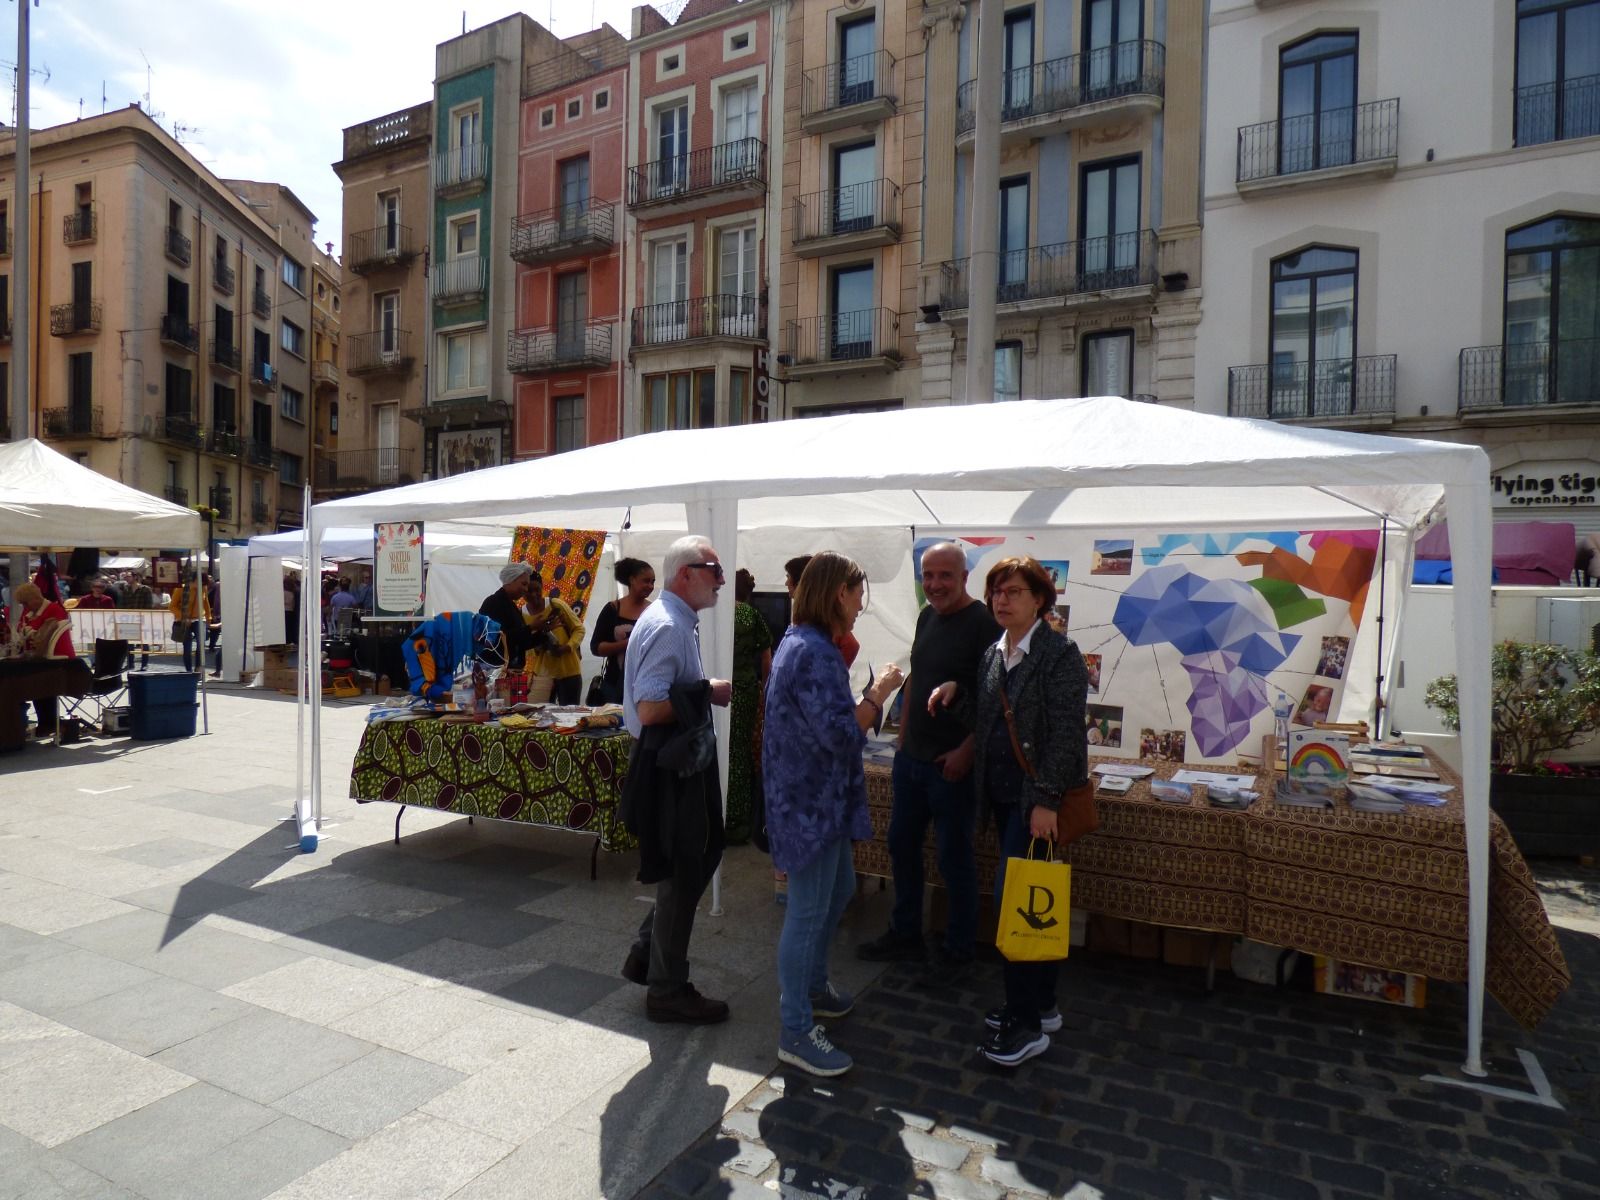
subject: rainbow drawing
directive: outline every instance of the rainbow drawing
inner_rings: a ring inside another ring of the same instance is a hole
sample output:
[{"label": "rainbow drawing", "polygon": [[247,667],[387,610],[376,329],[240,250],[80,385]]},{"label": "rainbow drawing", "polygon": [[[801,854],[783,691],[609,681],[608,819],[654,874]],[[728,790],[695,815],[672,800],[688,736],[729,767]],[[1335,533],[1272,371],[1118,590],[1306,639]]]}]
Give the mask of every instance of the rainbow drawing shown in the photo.
[{"label": "rainbow drawing", "polygon": [[1316,731],[1295,730],[1290,732],[1287,763],[1287,776],[1293,780],[1317,779],[1326,782],[1344,782],[1348,777],[1349,747],[1348,735]]}]

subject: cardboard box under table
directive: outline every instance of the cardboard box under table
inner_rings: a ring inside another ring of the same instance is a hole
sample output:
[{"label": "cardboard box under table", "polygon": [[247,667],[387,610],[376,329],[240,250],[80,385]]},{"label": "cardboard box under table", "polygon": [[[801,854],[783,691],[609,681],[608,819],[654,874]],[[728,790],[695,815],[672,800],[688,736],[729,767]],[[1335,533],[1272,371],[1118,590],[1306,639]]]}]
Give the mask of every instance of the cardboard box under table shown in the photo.
[{"label": "cardboard box under table", "polygon": [[[1432,765],[1455,790],[1442,808],[1413,807],[1396,814],[1356,812],[1342,801],[1328,811],[1274,805],[1272,773],[1248,766],[1218,768],[1255,774],[1260,799],[1245,812],[1209,807],[1201,786],[1187,805],[1156,801],[1142,779],[1125,796],[1096,795],[1102,828],[1070,848],[1073,910],[1188,930],[1232,934],[1349,962],[1451,982],[1467,979],[1468,871],[1460,780],[1435,758]],[[1535,1026],[1572,980],[1531,873],[1499,817],[1493,816],[1491,834],[1487,990],[1523,1025]],[[885,842],[892,799],[889,769],[872,763],[866,773],[875,840],[857,845],[855,863],[858,874],[892,876]],[[993,829],[981,830],[976,851],[981,893],[991,893],[997,853]],[[931,829],[925,853],[929,882],[939,883]],[[1152,762],[1157,777],[1168,777],[1184,765]]]}]

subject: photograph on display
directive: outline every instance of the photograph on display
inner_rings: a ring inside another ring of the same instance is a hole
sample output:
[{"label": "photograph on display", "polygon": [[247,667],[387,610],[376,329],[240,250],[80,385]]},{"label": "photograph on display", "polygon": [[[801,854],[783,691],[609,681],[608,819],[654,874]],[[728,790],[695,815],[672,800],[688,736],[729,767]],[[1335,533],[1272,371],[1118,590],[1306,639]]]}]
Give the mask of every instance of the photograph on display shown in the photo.
[{"label": "photograph on display", "polygon": [[1098,694],[1100,687],[1102,655],[1098,653],[1082,654],[1088,677],[1088,694]]},{"label": "photograph on display", "polygon": [[1050,628],[1063,635],[1067,635],[1069,630],[1070,605],[1064,604],[1058,604],[1043,614],[1043,618]]},{"label": "photograph on display", "polygon": [[176,559],[168,558],[157,558],[154,562],[155,581],[157,585],[176,585],[179,581],[179,564]]},{"label": "photograph on display", "polygon": [[1040,565],[1046,571],[1058,593],[1062,591],[1066,585],[1069,571],[1069,562],[1065,560],[1041,560]]},{"label": "photograph on display", "polygon": [[437,477],[443,478],[488,467],[499,466],[502,462],[502,430],[487,430],[442,431],[437,436]]},{"label": "photograph on display", "polygon": [[1343,636],[1322,636],[1321,641],[1321,651],[1317,668],[1315,673],[1320,676],[1342,680],[1348,655],[1350,638]]},{"label": "photograph on display", "polygon": [[1094,541],[1092,556],[1091,575],[1130,575],[1133,556],[1133,543],[1131,539],[1103,539]]},{"label": "photograph on display", "polygon": [[1140,758],[1178,762],[1184,762],[1187,738],[1185,730],[1156,730],[1147,726],[1140,731]]},{"label": "photograph on display", "polygon": [[1123,707],[1091,704],[1086,706],[1088,742],[1089,747],[1122,748]]},{"label": "photograph on display", "polygon": [[1302,725],[1313,725],[1318,722],[1329,721],[1334,689],[1325,685],[1313,684],[1307,687],[1302,700],[1293,717],[1294,723]]}]

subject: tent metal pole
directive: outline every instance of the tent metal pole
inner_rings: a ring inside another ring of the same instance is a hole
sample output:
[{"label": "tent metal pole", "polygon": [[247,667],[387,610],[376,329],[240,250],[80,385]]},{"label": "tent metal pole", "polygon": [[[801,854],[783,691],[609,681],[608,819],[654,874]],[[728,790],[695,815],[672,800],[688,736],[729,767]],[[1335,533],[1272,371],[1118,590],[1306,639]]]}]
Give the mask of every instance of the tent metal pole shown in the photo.
[{"label": "tent metal pole", "polygon": [[1376,622],[1377,653],[1375,683],[1373,731],[1378,742],[1386,740],[1385,733],[1388,725],[1386,696],[1384,690],[1385,675],[1383,651],[1386,605],[1388,564],[1387,555],[1388,519],[1386,515],[1380,523],[1380,535],[1378,561],[1379,595]]},{"label": "tent metal pole", "polygon": [[[205,649],[209,628],[197,636],[196,656],[198,661],[199,685],[202,719],[202,734],[209,735],[209,723],[207,681],[207,675],[205,659]],[[199,571],[200,551],[196,550],[194,554],[194,564],[192,570],[193,587],[199,589],[201,575]],[[206,609],[206,593],[201,590],[199,598],[199,611],[203,615]]]}]

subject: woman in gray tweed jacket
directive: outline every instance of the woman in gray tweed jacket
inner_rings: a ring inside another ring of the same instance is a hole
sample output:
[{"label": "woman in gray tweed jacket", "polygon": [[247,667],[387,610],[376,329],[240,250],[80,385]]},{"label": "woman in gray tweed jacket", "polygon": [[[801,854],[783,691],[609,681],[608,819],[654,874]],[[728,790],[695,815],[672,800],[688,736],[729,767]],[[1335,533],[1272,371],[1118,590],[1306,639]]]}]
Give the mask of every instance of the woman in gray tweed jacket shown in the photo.
[{"label": "woman in gray tweed jacket", "polygon": [[[931,695],[929,705],[956,703],[973,705],[976,755],[973,776],[976,797],[989,804],[1000,833],[1000,857],[995,884],[996,909],[1003,894],[1006,859],[1026,856],[1031,838],[1054,839],[1059,799],[1064,790],[1086,783],[1088,763],[1086,727],[1087,670],[1076,645],[1041,619],[1055,604],[1056,590],[1047,571],[1033,557],[1004,558],[988,572],[985,597],[1004,635],[986,651],[979,668],[977,697],[956,697],[954,683],[944,684]],[[1062,1025],[1056,1001],[1057,962],[1013,963],[1005,963],[1005,1005],[986,1014],[985,1023],[992,1032],[979,1048],[986,1057],[999,1065],[1016,1066],[1049,1048],[1049,1035]],[[1032,774],[1016,760],[1005,718],[1002,691],[1012,707],[1017,738]]]}]

